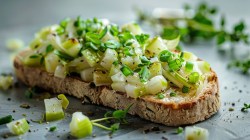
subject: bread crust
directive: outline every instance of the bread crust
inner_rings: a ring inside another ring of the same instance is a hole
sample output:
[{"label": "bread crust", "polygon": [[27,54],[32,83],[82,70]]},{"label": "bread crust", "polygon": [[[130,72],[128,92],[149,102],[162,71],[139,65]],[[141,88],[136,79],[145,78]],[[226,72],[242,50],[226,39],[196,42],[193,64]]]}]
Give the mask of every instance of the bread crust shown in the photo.
[{"label": "bread crust", "polygon": [[218,111],[220,107],[220,97],[219,92],[218,79],[216,73],[213,71],[209,74],[207,83],[200,93],[194,97],[187,100],[183,100],[176,102],[172,101],[168,101],[156,99],[154,95],[149,95],[138,98],[139,99],[128,98],[125,93],[117,92],[106,86],[94,87],[91,83],[87,83],[83,81],[78,77],[71,76],[64,79],[58,78],[53,76],[53,74],[46,72],[43,68],[39,67],[32,67],[24,66],[21,61],[19,57],[15,57],[14,62],[14,67],[17,78],[21,81],[27,85],[32,87],[35,86],[51,91],[55,93],[63,93],[71,95],[94,104],[102,105],[116,109],[125,109],[129,105],[133,103],[133,105],[129,111],[130,114],[140,116],[140,117],[151,121],[156,123],[160,123],[169,126],[178,126],[182,125],[193,124],[197,122],[202,121],[210,117]]}]

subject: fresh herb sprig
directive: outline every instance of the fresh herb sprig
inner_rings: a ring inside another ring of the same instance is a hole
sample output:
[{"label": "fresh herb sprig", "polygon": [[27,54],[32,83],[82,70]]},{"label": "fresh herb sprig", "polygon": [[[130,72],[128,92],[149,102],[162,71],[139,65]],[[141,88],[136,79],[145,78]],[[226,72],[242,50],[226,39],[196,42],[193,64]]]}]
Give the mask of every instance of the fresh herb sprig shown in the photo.
[{"label": "fresh herb sprig", "polygon": [[[104,118],[97,119],[93,120],[91,120],[92,125],[99,127],[105,130],[111,131],[112,133],[118,130],[120,125],[121,124],[125,124],[129,122],[126,119],[127,114],[130,109],[131,108],[133,104],[132,104],[130,105],[124,110],[117,110],[113,112],[107,112],[104,116]],[[109,123],[113,122],[113,124],[109,127],[103,125],[97,122],[103,122],[101,121],[105,121]]]},{"label": "fresh herb sprig", "polygon": [[[231,44],[231,48],[235,48],[235,43],[239,43],[241,42],[249,46],[249,36],[246,31],[246,25],[244,21],[240,21],[233,26],[231,31],[225,30],[226,23],[225,16],[221,15],[220,23],[216,23],[214,19],[215,16],[218,16],[218,8],[216,7],[210,6],[206,3],[202,2],[194,8],[193,8],[188,4],[184,4],[184,8],[187,14],[190,9],[193,9],[194,13],[193,17],[189,18],[185,17],[181,18],[156,18],[146,12],[137,9],[137,13],[138,19],[140,23],[149,23],[153,27],[162,27],[162,30],[156,34],[160,33],[163,38],[167,39],[171,39],[172,35],[174,37],[181,35],[181,41],[184,43],[191,43],[195,42],[199,40],[210,40],[215,39],[217,45],[219,49],[223,49],[220,47],[227,43]],[[250,68],[249,63],[250,59],[233,61],[233,62],[229,64],[229,67],[235,67],[241,70],[244,74],[248,72]],[[186,27],[179,24],[180,22],[185,23]],[[219,28],[214,27],[218,24]]]},{"label": "fresh herb sprig", "polygon": [[250,104],[248,104],[244,103],[244,107],[241,108],[242,113],[243,112],[247,112],[250,107]]}]

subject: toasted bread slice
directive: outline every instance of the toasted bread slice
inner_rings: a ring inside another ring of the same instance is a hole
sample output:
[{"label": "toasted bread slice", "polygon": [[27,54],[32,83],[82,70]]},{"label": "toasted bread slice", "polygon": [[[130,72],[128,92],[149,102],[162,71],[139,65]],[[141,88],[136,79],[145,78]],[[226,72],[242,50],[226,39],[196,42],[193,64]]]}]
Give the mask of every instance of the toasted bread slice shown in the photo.
[{"label": "toasted bread slice", "polygon": [[[136,99],[127,97],[126,93],[117,92],[106,86],[95,87],[93,84],[82,81],[80,77],[74,76],[69,76],[64,79],[58,78],[51,73],[46,72],[43,67],[30,67],[23,65],[19,57],[17,56],[14,60],[14,66],[17,78],[21,81],[27,85],[32,87],[35,86],[51,91],[55,93],[63,93],[71,95],[76,97],[82,100],[88,101],[94,104],[102,105],[116,109],[125,109],[128,105],[133,104],[133,105],[129,111],[130,114],[139,116],[142,118],[149,120],[153,122],[164,124],[168,126],[177,126],[191,124],[204,120],[210,117],[218,111],[220,107],[219,91],[218,80],[217,76],[215,72],[211,70],[203,88],[198,94],[191,96],[183,95],[185,96],[170,97],[166,97],[163,99],[158,99],[153,95],[147,95]],[[21,55],[25,53],[25,51],[18,54]]]}]

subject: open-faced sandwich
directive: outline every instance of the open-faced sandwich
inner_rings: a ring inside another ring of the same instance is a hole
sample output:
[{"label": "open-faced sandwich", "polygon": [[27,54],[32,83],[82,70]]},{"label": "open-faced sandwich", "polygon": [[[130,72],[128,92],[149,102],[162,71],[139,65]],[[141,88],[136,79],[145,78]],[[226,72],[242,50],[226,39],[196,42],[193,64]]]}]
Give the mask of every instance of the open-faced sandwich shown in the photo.
[{"label": "open-faced sandwich", "polygon": [[83,20],[79,17],[76,19],[66,19],[61,21],[59,25],[54,25],[43,28],[37,33],[27,49],[21,52],[15,57],[14,66],[17,78],[29,86],[36,86],[57,93],[63,93],[71,95],[94,104],[104,105],[116,109],[123,109],[133,104],[129,111],[129,114],[138,115],[142,118],[169,126],[175,126],[195,123],[207,119],[218,111],[220,105],[218,81],[216,74],[207,62],[200,59],[195,55],[189,52],[181,51],[178,48],[179,37],[169,40],[165,40],[158,36],[152,37],[144,33],[138,24],[133,23],[125,24],[120,28],[114,24],[109,24],[106,20],[92,19]]}]

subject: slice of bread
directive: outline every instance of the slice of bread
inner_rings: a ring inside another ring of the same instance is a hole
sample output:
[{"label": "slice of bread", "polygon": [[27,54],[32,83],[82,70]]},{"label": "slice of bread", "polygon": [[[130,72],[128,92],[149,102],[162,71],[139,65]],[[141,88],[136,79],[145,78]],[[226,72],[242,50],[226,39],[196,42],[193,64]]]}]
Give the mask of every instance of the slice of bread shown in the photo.
[{"label": "slice of bread", "polygon": [[[69,76],[64,79],[58,78],[53,76],[53,74],[46,72],[43,68],[39,67],[30,67],[23,65],[19,57],[17,56],[14,61],[14,66],[17,78],[24,83],[31,87],[36,86],[50,91],[56,93],[63,93],[71,95],[76,97],[82,100],[87,101],[94,104],[102,105],[116,109],[124,109],[131,104],[134,104],[129,111],[130,114],[139,116],[150,121],[164,124],[168,126],[177,126],[191,124],[204,120],[210,117],[214,114],[219,110],[220,106],[218,79],[216,73],[212,70],[207,79],[206,83],[201,91],[196,95],[191,96],[187,95],[182,96],[172,97],[167,96],[163,99],[157,99],[155,95],[148,95],[135,99],[127,97],[126,93],[117,92],[106,86],[95,87],[95,85],[91,83],[87,83],[81,80],[80,77],[74,76]],[[18,55],[21,55],[26,52],[22,52]]]}]

